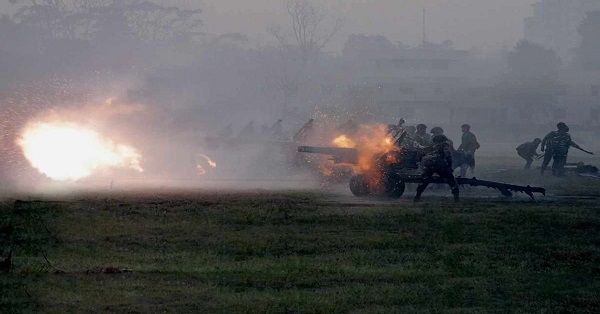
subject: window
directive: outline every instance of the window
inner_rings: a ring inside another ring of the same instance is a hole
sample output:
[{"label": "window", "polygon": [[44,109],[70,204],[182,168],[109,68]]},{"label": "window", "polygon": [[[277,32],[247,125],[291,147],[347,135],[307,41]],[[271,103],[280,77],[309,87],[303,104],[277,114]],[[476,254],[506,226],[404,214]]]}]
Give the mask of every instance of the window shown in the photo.
[{"label": "window", "polygon": [[567,110],[562,108],[558,108],[560,109],[556,109],[554,113],[554,119],[566,119],[567,117]]},{"label": "window", "polygon": [[531,107],[526,106],[523,106],[519,107],[519,116],[521,121],[524,122],[528,123],[533,122],[533,111]]},{"label": "window", "polygon": [[322,97],[330,97],[334,96],[336,88],[337,87],[333,84],[325,84],[321,86],[321,93]]},{"label": "window", "polygon": [[443,90],[441,85],[440,83],[436,83],[435,86],[434,93],[440,95],[438,94],[443,94]]},{"label": "window", "polygon": [[590,116],[593,121],[598,121],[600,117],[600,109],[598,108],[592,108],[590,114]]},{"label": "window", "polygon": [[415,91],[413,87],[403,86],[402,86],[398,88],[398,89],[400,93],[406,95],[411,94],[415,94]]},{"label": "window", "polygon": [[398,69],[402,69],[406,68],[404,61],[405,60],[399,59],[395,59],[391,61],[393,62],[391,63],[395,66],[394,67]]},{"label": "window", "polygon": [[398,116],[407,119],[413,119],[415,116],[415,108],[413,107],[398,107]]},{"label": "window", "polygon": [[433,60],[432,64],[432,68],[433,70],[444,71],[448,71],[449,69],[449,60]]}]

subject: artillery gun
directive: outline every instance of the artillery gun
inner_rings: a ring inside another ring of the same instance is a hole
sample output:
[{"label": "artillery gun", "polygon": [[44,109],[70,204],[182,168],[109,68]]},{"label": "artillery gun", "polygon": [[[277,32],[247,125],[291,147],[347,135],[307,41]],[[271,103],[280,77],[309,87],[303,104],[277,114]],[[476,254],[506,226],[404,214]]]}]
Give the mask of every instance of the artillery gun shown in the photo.
[{"label": "artillery gun", "polygon": [[[407,183],[421,183],[423,179],[417,170],[420,157],[417,150],[406,149],[396,148],[383,153],[376,154],[372,159],[369,170],[354,174],[349,181],[349,187],[354,196],[380,196],[394,198],[399,198],[404,194]],[[545,195],[545,189],[540,187],[523,186],[469,178],[456,177],[458,185],[481,186],[499,190],[503,196],[510,197],[515,192],[525,193],[535,201],[534,193],[540,193]],[[354,148],[299,146],[297,152],[329,155],[334,163],[343,163],[357,165],[360,151]],[[431,183],[446,183],[441,177],[434,177]],[[404,135],[395,142],[402,143]]]}]

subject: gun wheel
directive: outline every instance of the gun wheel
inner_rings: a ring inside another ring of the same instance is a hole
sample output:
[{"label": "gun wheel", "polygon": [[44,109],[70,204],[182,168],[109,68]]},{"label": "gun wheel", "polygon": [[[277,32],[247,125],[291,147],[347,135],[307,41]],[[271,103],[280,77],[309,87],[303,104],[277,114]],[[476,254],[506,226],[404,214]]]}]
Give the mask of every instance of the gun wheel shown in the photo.
[{"label": "gun wheel", "polygon": [[369,195],[370,193],[370,189],[367,178],[363,175],[356,175],[352,176],[349,182],[349,187],[351,191],[354,195],[359,197]]},{"label": "gun wheel", "polygon": [[406,187],[405,182],[401,179],[399,175],[395,174],[388,174],[384,182],[384,188],[383,193],[385,197],[393,198],[397,199],[401,197],[404,192]]}]

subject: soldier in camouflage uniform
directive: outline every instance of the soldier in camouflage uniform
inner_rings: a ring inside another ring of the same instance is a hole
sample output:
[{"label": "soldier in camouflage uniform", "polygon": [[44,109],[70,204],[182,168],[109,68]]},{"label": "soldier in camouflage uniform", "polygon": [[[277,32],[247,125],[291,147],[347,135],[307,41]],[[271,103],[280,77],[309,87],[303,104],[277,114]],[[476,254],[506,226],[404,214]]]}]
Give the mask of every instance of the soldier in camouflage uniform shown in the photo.
[{"label": "soldier in camouflage uniform", "polygon": [[417,130],[414,136],[414,140],[420,145],[422,146],[426,146],[430,145],[431,137],[427,132],[427,126],[424,124],[419,124],[416,126]]},{"label": "soldier in camouflage uniform", "polygon": [[[438,126],[431,128],[430,133],[432,134],[432,138],[436,135],[444,135],[444,130],[440,127],[436,127]],[[453,141],[446,137],[446,140],[449,145],[451,151],[454,153],[455,149],[454,148]]]},{"label": "soldier in camouflage uniform", "polygon": [[467,168],[471,168],[472,173],[475,171],[475,159],[474,155],[476,150],[480,148],[480,145],[477,140],[475,135],[470,131],[471,127],[467,124],[464,124],[461,126],[463,134],[461,138],[461,144],[458,149],[458,151],[463,153],[464,163],[460,165],[461,169],[460,173],[461,177],[465,177]]},{"label": "soldier in camouflage uniform", "polygon": [[553,160],[552,171],[554,176],[564,176],[564,167],[566,164],[568,153],[569,148],[573,147],[583,151],[587,152],[574,142],[573,142],[569,133],[569,128],[565,123],[561,122],[557,124],[558,131],[556,131],[554,137],[553,141],[554,145],[553,156],[554,162]]},{"label": "soldier in camouflage uniform", "polygon": [[541,142],[541,139],[537,138],[532,142],[527,142],[520,145],[516,148],[517,154],[521,157],[526,160],[525,170],[526,169],[530,169],[534,157],[537,157],[541,155],[537,153],[537,149]]},{"label": "soldier in camouflage uniform", "polygon": [[433,175],[437,174],[442,178],[446,180],[451,188],[455,202],[459,202],[459,188],[455,178],[454,179],[452,164],[452,152],[447,137],[441,134],[437,134],[432,137],[432,145],[426,148],[425,156],[423,158],[421,162],[423,169],[422,177],[423,181],[417,188],[417,193],[414,199],[415,202],[419,202],[422,194],[429,184]]},{"label": "soldier in camouflage uniform", "polygon": [[541,143],[541,149],[540,147],[541,152],[544,152],[544,159],[541,166],[541,174],[543,175],[548,165],[552,159],[555,145],[554,144],[554,140],[556,136],[557,131],[551,131],[544,137]]}]

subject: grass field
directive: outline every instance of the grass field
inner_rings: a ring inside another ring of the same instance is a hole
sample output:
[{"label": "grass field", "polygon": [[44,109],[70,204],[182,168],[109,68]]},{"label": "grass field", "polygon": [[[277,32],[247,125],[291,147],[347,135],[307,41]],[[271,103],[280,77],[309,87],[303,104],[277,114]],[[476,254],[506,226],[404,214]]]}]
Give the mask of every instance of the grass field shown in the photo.
[{"label": "grass field", "polygon": [[[222,312],[381,313],[442,312],[465,313],[495,312],[600,313],[600,193],[600,180],[570,178],[565,181],[546,179],[551,195],[536,204],[526,198],[504,199],[493,196],[483,198],[467,197],[459,204],[450,203],[450,194],[424,195],[424,203],[413,204],[408,196],[398,201],[360,200],[348,195],[306,191],[251,191],[229,192],[178,190],[121,192],[75,193],[58,197],[20,196],[37,202],[15,202],[16,196],[0,201],[0,224],[9,222],[15,226],[11,239],[14,249],[12,270],[0,275],[0,312],[125,312],[129,313],[170,312]],[[513,177],[509,171],[499,176]]]}]

